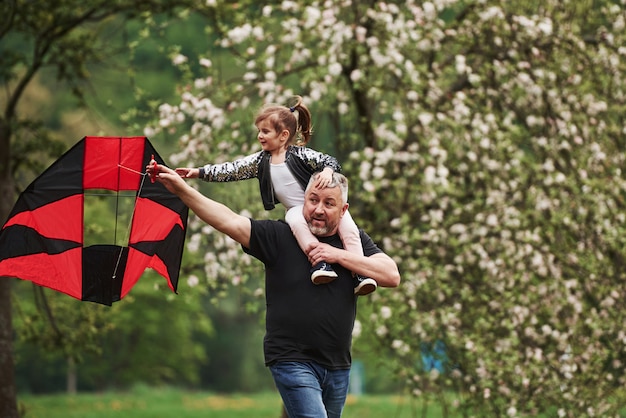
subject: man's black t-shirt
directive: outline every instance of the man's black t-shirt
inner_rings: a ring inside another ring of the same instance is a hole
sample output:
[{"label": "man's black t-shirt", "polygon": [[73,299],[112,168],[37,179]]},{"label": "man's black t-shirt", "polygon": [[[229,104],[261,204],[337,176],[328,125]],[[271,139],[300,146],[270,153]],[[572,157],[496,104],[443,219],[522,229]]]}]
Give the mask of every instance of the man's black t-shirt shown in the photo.
[{"label": "man's black t-shirt", "polygon": [[[337,264],[331,265],[339,277],[329,284],[315,285],[310,280],[310,263],[295,239],[289,226],[283,221],[251,220],[251,231],[250,248],[243,247],[244,251],[265,263],[266,315],[266,333],[264,341],[265,364],[270,365],[279,361],[314,361],[330,369],[346,369],[350,367],[351,359],[350,353],[352,332],[356,313],[356,299],[351,272]],[[375,253],[381,252],[368,235],[360,231],[365,255],[369,256]],[[319,239],[336,247],[343,247],[338,235]]]}]

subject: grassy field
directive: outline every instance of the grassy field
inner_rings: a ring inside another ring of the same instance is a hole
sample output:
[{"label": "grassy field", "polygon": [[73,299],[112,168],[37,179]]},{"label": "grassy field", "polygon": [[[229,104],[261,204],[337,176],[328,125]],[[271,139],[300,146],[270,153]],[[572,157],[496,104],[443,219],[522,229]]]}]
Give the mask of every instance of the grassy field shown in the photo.
[{"label": "grassy field", "polygon": [[[197,392],[189,392],[173,389],[143,389],[120,393],[110,392],[99,394],[19,396],[18,401],[26,418],[172,418],[244,418],[279,418],[281,413],[281,402],[277,393],[255,394],[251,395],[233,394],[226,395]],[[423,416],[423,406],[406,396],[363,395],[358,397],[350,396],[347,401],[343,418],[411,418],[418,417],[441,418],[441,410],[435,405],[430,405]]]}]

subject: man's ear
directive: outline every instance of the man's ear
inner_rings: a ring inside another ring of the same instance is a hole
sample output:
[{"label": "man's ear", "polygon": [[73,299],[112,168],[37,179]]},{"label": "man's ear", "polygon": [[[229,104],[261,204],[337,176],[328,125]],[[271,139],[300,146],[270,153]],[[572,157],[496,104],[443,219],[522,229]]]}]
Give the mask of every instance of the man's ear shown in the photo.
[{"label": "man's ear", "polygon": [[347,203],[345,203],[342,209],[341,216],[343,216],[345,214],[349,207],[349,204]]}]

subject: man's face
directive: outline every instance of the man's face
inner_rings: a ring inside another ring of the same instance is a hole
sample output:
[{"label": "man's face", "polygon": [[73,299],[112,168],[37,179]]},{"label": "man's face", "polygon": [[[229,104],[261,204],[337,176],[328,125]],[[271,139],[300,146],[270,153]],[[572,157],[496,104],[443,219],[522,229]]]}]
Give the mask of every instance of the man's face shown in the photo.
[{"label": "man's face", "polygon": [[342,202],[341,191],[339,187],[319,189],[312,187],[305,196],[305,201],[303,209],[303,215],[308,224],[311,231],[314,235],[321,236],[328,236],[332,235],[336,232],[341,218],[349,206]]}]

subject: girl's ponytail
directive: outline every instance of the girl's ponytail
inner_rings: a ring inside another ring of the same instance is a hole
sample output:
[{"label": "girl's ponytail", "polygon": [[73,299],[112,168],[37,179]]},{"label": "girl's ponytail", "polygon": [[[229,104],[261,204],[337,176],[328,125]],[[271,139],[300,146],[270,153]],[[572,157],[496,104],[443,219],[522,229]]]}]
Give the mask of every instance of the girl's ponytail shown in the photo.
[{"label": "girl's ponytail", "polygon": [[297,111],[297,126],[296,134],[298,138],[296,140],[296,144],[302,146],[306,145],[310,140],[313,132],[312,125],[312,121],[311,114],[309,110],[302,102],[302,96],[295,96],[297,102],[292,106],[288,109],[293,113]]}]

